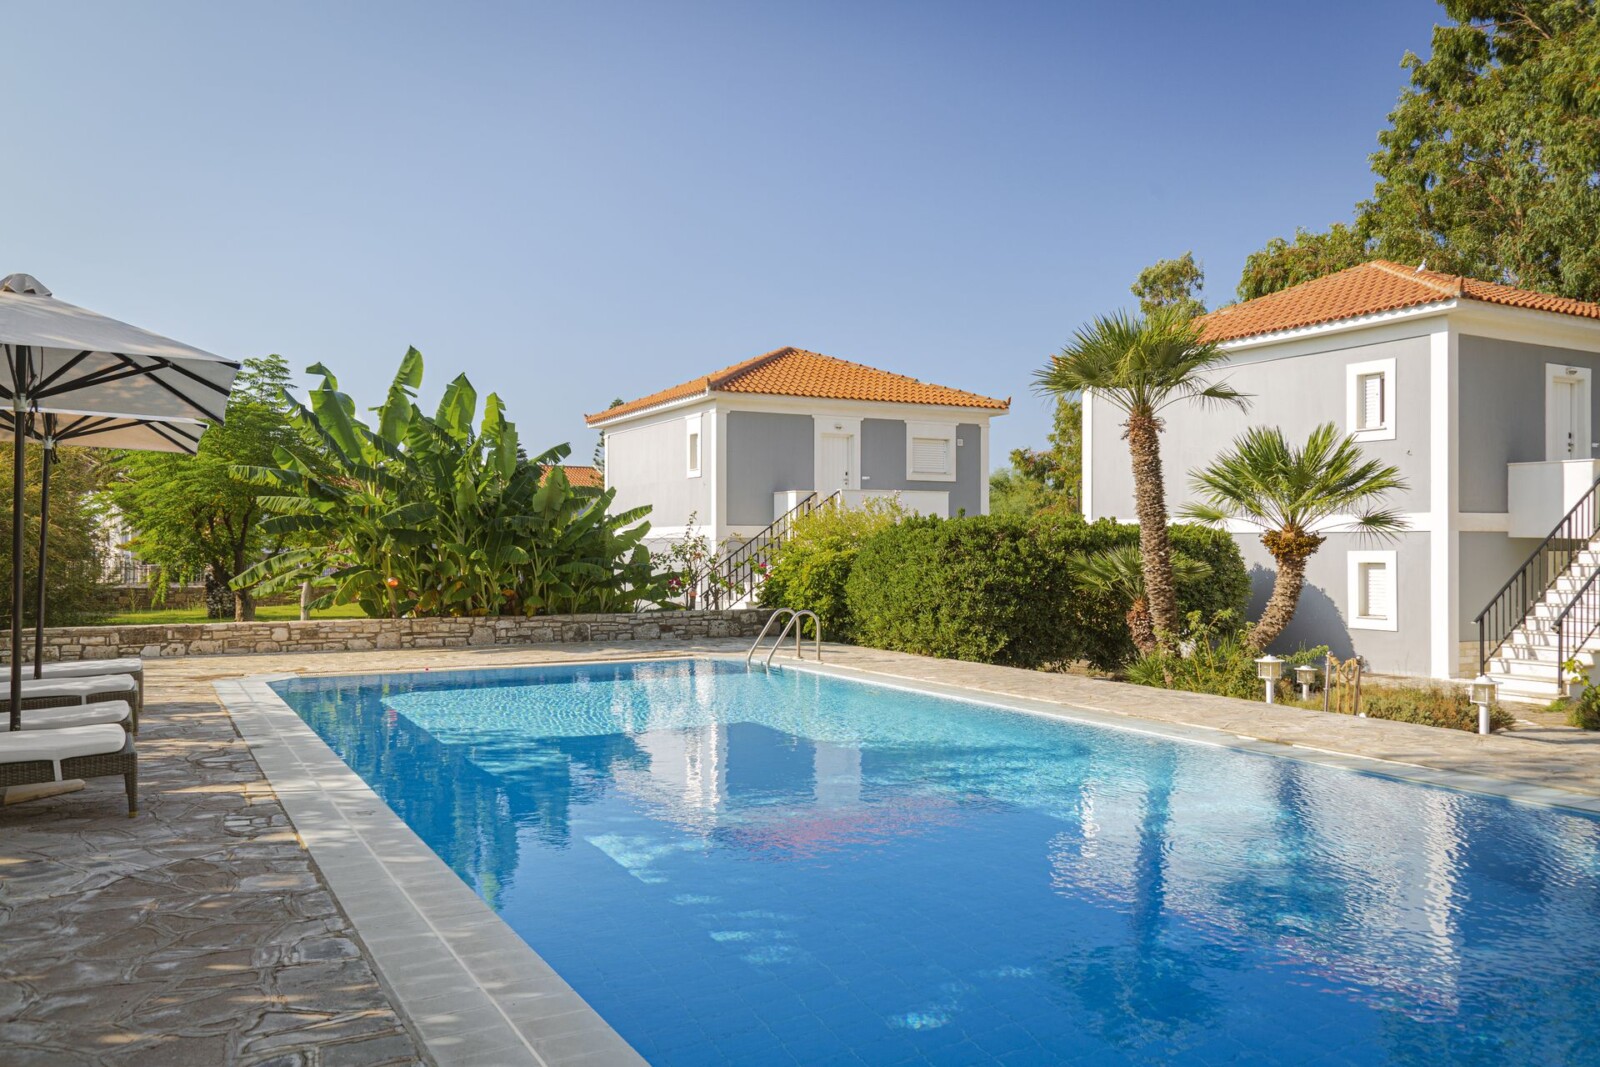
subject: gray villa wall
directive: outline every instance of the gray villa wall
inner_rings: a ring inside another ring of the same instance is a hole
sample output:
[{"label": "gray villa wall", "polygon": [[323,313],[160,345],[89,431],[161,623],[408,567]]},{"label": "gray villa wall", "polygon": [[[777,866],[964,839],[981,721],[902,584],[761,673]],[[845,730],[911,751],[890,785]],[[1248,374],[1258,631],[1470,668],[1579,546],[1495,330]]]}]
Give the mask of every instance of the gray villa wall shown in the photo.
[{"label": "gray villa wall", "polygon": [[[1377,670],[1387,673],[1426,675],[1431,672],[1430,628],[1427,623],[1431,607],[1429,534],[1412,532],[1393,540],[1380,541],[1352,534],[1332,534],[1308,563],[1306,582],[1291,624],[1269,650],[1281,656],[1300,647],[1327,644],[1340,659],[1359,653]],[[1396,603],[1398,628],[1394,631],[1349,628],[1346,619],[1348,592],[1347,552],[1375,549],[1395,550],[1398,585]],[[1236,535],[1252,582],[1249,618],[1258,618],[1268,598],[1276,573],[1275,563],[1255,535]]]},{"label": "gray villa wall", "polygon": [[[606,457],[608,482],[619,490],[613,507],[617,511],[648,505],[653,507],[649,520],[654,527],[684,526],[692,513],[703,524],[711,520],[710,476],[687,477],[687,428],[682,416],[652,424],[621,427],[606,432]],[[709,454],[702,457],[702,469],[706,471]]]},{"label": "gray villa wall", "polygon": [[[1462,431],[1460,435],[1460,511],[1504,513],[1507,508],[1507,463],[1545,460],[1546,381],[1544,364],[1553,363],[1600,371],[1600,354],[1548,346],[1462,335],[1458,344],[1460,365],[1459,398]],[[1591,426],[1600,432],[1600,388],[1591,390]]]},{"label": "gray villa wall", "polygon": [[967,515],[980,515],[983,474],[981,470],[981,428],[975,424],[957,424],[957,437],[962,443],[956,449],[956,481],[914,480],[907,478],[906,425],[904,420],[863,419],[862,424],[862,488],[868,490],[922,490],[949,491],[949,515],[954,518],[964,509]]},{"label": "gray villa wall", "polygon": [[[1346,415],[1346,366],[1390,357],[1396,360],[1396,440],[1364,442],[1363,450],[1373,458],[1399,467],[1410,489],[1391,498],[1391,505],[1408,512],[1429,510],[1429,340],[1426,334],[1394,341],[1332,350],[1294,358],[1234,365],[1216,376],[1251,397],[1248,411],[1180,402],[1163,411],[1162,455],[1168,504],[1174,509],[1189,499],[1189,472],[1210,462],[1250,426],[1280,426],[1291,443],[1303,440],[1315,425],[1330,421],[1344,431]],[[1091,444],[1093,452],[1093,514],[1130,520],[1134,517],[1131,467],[1123,429],[1124,415],[1103,400],[1095,400]]]},{"label": "gray villa wall", "polygon": [[[814,455],[815,432],[813,415],[731,411],[727,416],[726,524],[732,526],[764,526],[773,520],[773,493],[815,487]],[[982,502],[982,428],[977,424],[957,424],[957,476],[956,481],[914,480],[907,478],[906,427],[905,420],[865,418],[861,422],[861,489],[872,491],[928,490],[949,492],[950,515],[980,513]]]},{"label": "gray villa wall", "polygon": [[726,524],[734,526],[765,526],[774,520],[773,493],[795,489],[811,489],[814,484],[814,421],[811,415],[732,411],[727,416],[726,423],[728,436],[726,494],[727,513]]}]

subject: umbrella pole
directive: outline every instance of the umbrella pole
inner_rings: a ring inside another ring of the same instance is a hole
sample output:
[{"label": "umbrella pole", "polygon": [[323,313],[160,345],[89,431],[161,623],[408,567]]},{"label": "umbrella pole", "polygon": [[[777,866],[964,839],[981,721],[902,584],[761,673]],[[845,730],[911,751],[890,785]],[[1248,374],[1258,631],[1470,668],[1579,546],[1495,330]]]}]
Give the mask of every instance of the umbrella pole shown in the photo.
[{"label": "umbrella pole", "polygon": [[46,609],[46,573],[48,530],[50,473],[54,454],[54,441],[52,436],[54,417],[47,414],[44,418],[44,430],[41,471],[41,501],[36,583],[36,609],[33,675],[35,679],[42,678],[44,636]]},{"label": "umbrella pole", "polygon": [[13,471],[11,595],[11,655],[9,677],[9,730],[21,730],[22,653],[23,649],[22,609],[25,592],[22,558],[24,547],[24,513],[23,500],[25,477],[25,421],[28,417],[26,404],[25,373],[26,347],[13,346]]}]

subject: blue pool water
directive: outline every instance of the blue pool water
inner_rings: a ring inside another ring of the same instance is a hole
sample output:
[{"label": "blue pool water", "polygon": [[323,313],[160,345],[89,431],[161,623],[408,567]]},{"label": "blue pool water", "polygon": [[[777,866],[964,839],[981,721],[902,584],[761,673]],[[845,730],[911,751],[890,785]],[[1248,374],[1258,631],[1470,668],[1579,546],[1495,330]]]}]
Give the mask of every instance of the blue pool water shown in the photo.
[{"label": "blue pool water", "polygon": [[1266,756],[1065,722],[790,670],[767,674],[720,661],[671,662],[284,681],[274,688],[440,856],[636,1048],[655,1064],[1600,1064],[1600,821]]}]

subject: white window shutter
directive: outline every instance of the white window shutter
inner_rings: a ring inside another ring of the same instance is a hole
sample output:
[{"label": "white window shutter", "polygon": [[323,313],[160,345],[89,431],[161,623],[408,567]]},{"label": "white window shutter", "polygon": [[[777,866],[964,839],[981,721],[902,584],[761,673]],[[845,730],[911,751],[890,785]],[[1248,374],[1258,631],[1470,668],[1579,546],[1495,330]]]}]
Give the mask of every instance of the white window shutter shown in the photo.
[{"label": "white window shutter", "polygon": [[950,472],[950,439],[944,438],[915,437],[913,441],[912,453],[913,465],[913,473],[934,474],[945,474]]},{"label": "white window shutter", "polygon": [[1364,617],[1374,619],[1388,619],[1391,613],[1392,595],[1392,582],[1387,565],[1380,563],[1361,563],[1360,568],[1360,599],[1359,612]]},{"label": "white window shutter", "polygon": [[1360,379],[1360,416],[1359,429],[1374,429],[1386,426],[1385,411],[1385,398],[1386,375],[1379,373],[1362,375]]}]

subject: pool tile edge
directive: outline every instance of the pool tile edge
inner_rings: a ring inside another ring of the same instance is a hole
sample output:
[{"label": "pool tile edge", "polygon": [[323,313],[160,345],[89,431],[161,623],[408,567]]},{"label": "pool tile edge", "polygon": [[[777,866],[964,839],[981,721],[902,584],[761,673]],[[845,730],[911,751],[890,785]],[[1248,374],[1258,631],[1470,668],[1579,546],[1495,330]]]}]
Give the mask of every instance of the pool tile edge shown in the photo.
[{"label": "pool tile edge", "polygon": [[[214,682],[214,689],[277,795],[297,833],[363,943],[383,983],[438,1067],[492,1065],[640,1065],[646,1061],[498,917],[268,685],[274,675]],[[416,897],[426,895],[432,908],[444,899],[453,918],[447,924],[434,923]],[[497,936],[487,940],[464,930],[456,915],[474,916],[473,930],[494,929]],[[560,1018],[559,1036],[541,1035],[541,1022]]]}]

